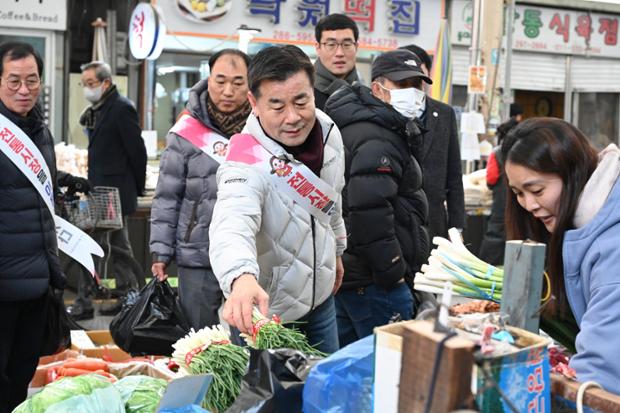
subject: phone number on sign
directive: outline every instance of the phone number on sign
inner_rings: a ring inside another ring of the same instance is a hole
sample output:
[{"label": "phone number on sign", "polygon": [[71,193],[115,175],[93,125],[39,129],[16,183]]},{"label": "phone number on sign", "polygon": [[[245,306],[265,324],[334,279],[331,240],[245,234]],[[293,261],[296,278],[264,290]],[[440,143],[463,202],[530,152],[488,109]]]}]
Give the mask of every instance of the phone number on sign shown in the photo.
[{"label": "phone number on sign", "polygon": [[[293,32],[278,30],[273,31],[273,37],[275,40],[296,42],[315,42],[315,37],[313,32]],[[374,38],[369,36],[359,37],[359,45],[362,47],[398,48],[398,43],[396,39],[392,38]]]}]

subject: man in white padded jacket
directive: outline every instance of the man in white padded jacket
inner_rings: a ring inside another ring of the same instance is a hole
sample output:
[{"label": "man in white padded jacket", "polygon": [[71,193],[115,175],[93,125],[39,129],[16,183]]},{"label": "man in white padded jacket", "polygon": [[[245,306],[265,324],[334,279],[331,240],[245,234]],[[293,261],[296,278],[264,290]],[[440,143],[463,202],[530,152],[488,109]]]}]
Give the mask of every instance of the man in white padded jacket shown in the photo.
[{"label": "man in white padded jacket", "polygon": [[248,75],[250,91],[248,95],[253,110],[242,133],[231,138],[226,161],[220,167],[217,174],[218,194],[209,233],[211,241],[209,252],[214,272],[227,299],[223,314],[224,319],[242,332],[252,332],[252,310],[255,305],[266,316],[278,315],[285,321],[301,321],[297,326],[307,335],[309,342],[325,352],[331,353],[339,349],[333,295],[339,287],[344,273],[341,256],[346,246],[346,233],[341,213],[341,191],[344,185],[344,150],[339,130],[329,117],[315,108],[313,92],[314,69],[308,57],[296,45],[265,48],[253,58]]}]

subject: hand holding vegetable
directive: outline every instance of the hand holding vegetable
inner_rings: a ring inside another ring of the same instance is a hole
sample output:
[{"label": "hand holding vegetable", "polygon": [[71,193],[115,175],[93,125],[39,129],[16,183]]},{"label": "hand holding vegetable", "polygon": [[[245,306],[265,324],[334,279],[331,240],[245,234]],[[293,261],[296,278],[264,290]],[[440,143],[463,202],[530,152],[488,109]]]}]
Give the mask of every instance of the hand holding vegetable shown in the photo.
[{"label": "hand holding vegetable", "polygon": [[270,320],[266,318],[255,308],[253,314],[253,327],[251,335],[247,334],[241,334],[248,345],[258,349],[274,349],[287,348],[301,351],[309,355],[325,357],[326,354],[314,348],[308,341],[306,336],[294,327],[290,328],[284,326],[278,315],[273,315]]},{"label": "hand holding vegetable", "polygon": [[231,293],[226,301],[223,311],[223,318],[228,324],[237,328],[243,333],[247,333],[251,334],[253,326],[252,319],[253,308],[256,304],[263,315],[268,315],[269,295],[261,288],[253,274],[241,274],[233,283]]}]

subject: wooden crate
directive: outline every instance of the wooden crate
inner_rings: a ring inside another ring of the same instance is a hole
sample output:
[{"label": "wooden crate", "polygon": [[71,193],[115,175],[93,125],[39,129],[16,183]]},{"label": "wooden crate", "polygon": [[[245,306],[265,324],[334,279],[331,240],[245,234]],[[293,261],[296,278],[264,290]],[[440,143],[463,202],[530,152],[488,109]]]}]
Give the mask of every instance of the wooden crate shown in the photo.
[{"label": "wooden crate", "polygon": [[[398,411],[402,413],[415,413],[424,411],[429,392],[438,344],[446,335],[433,332],[433,323],[426,321],[415,321],[404,326],[404,337],[402,353],[402,365],[400,378],[399,405]],[[464,338],[456,336],[445,342],[437,377],[432,403],[431,412],[444,413],[461,408],[472,400],[471,385],[474,343]]]},{"label": "wooden crate", "polygon": [[[615,413],[620,412],[620,396],[613,394],[597,388],[590,387],[585,391],[583,400],[584,406],[601,413]],[[576,401],[577,393],[581,383],[570,380],[559,374],[551,373],[551,391],[554,396],[558,396],[564,399],[574,402]]]}]

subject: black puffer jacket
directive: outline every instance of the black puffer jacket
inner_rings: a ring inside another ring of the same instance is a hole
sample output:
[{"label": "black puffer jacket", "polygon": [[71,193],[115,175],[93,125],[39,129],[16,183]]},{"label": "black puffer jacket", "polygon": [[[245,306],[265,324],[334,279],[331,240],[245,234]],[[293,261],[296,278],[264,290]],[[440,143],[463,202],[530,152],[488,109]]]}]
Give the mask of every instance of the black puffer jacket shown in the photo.
[{"label": "black puffer jacket", "polygon": [[[64,280],[58,257],[55,227],[52,215],[34,187],[12,162],[4,154],[0,152],[0,301],[23,301],[39,298],[46,292],[50,283],[59,289],[64,286]],[[52,181],[55,187],[56,171],[53,139],[50,132],[43,122],[38,108],[33,109],[27,118],[21,117],[11,112],[0,101],[0,112],[23,130],[36,145],[41,152],[50,170]]]},{"label": "black puffer jacket", "polygon": [[370,89],[364,86],[343,86],[329,98],[326,104],[326,111],[340,128],[346,152],[346,184],[343,194],[343,213],[348,234],[348,247],[343,257],[345,273],[342,289],[356,288],[374,283],[385,288],[392,288],[403,277],[411,281],[415,273],[428,258],[429,242],[425,226],[428,212],[427,200],[422,188],[422,175],[420,166],[412,154],[416,151],[422,137],[415,132],[410,121],[372,95]]}]

